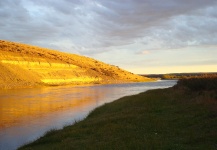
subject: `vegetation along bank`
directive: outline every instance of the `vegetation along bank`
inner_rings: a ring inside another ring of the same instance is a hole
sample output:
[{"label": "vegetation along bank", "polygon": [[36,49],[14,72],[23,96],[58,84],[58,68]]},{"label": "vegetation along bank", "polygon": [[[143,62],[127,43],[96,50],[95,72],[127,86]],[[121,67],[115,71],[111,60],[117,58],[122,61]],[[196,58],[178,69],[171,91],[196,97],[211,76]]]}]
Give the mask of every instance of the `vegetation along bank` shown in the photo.
[{"label": "vegetation along bank", "polygon": [[81,149],[195,149],[202,150],[207,149],[212,150],[217,150],[217,78],[208,78],[185,79],[178,81],[177,85],[171,88],[152,90],[136,95],[124,97],[118,100],[98,108],[91,112],[87,118],[70,126],[65,127],[61,130],[53,130],[48,132],[47,134],[36,141],[22,147],[20,149]]}]

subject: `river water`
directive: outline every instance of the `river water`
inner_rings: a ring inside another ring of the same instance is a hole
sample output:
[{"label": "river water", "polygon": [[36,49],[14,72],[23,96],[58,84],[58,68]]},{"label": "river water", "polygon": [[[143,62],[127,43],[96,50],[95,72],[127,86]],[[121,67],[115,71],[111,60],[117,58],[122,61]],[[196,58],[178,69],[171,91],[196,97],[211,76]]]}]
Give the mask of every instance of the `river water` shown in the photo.
[{"label": "river water", "polygon": [[124,96],[136,94],[146,91],[150,89],[165,88],[175,85],[177,81],[165,81],[149,82],[140,83],[118,84],[103,85],[85,86],[71,86],[48,87],[28,89],[4,90],[0,90],[0,150],[12,150],[24,144],[34,140],[38,138],[48,131],[52,129],[60,129],[67,125],[73,124],[73,122],[81,120],[85,118],[91,110],[105,103],[111,102],[119,98]]}]

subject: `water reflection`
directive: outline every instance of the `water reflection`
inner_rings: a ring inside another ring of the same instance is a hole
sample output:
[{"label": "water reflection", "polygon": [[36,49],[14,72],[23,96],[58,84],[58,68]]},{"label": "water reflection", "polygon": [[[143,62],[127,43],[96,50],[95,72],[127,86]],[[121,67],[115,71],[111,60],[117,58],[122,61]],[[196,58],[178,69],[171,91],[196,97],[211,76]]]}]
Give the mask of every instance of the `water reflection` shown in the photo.
[{"label": "water reflection", "polygon": [[139,93],[149,89],[158,88],[162,88],[172,86],[177,82],[175,81],[161,81],[163,82],[147,83],[121,84],[107,85],[89,86],[67,87],[49,87],[30,89],[6,90],[0,91],[0,149],[13,149],[42,135],[46,131],[50,130],[52,128],[62,128],[64,125],[73,123],[73,121],[82,119],[93,109],[107,102],[110,102],[116,99],[126,95],[130,95]]},{"label": "water reflection", "polygon": [[12,126],[21,122],[25,122],[32,118],[40,118],[45,114],[59,111],[63,111],[72,108],[81,109],[92,104],[97,103],[96,99],[97,100],[106,95],[109,89],[104,89],[103,92],[99,90],[94,90],[93,88],[85,87],[70,88],[58,87],[53,88],[30,89],[20,90],[15,90],[1,91],[0,114],[0,130],[3,128]]}]

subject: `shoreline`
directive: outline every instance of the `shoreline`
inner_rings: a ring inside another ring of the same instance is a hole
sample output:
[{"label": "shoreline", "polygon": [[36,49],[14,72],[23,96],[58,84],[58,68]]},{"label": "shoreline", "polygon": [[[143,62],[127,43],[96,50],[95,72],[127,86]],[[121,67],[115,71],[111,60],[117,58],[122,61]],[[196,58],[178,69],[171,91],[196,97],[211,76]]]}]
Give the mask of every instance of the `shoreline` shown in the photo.
[{"label": "shoreline", "polygon": [[[78,86],[74,87],[70,86],[66,87],[67,86],[58,87],[60,86],[52,87],[37,88],[29,89],[9,90],[1,91],[2,99],[2,107],[4,107],[4,103],[10,102],[11,105],[4,108],[7,110],[13,110],[19,112],[19,117],[16,113],[10,120],[7,111],[2,111],[2,121],[3,119],[2,125],[3,123],[6,128],[7,124],[11,126],[15,125],[10,132],[10,134],[6,132],[1,132],[3,136],[0,141],[1,149],[7,149],[7,144],[11,149],[15,149],[23,144],[36,139],[51,129],[56,128],[60,129],[66,125],[70,125],[76,120],[83,120],[81,119],[76,119],[84,113],[86,117],[92,110],[106,102],[107,103],[109,102],[127,95],[133,95],[142,92],[148,88],[153,88],[157,85],[162,86],[168,86],[173,85],[177,82],[167,82],[163,84],[156,82],[142,82],[136,83],[114,84],[99,85],[87,86]],[[38,121],[37,116],[41,116],[37,126],[32,122]],[[25,131],[25,127],[27,127],[29,131]],[[16,147],[12,148],[12,145],[17,145]],[[15,127],[19,124],[20,128]],[[48,122],[56,122],[50,124]],[[13,133],[17,133],[17,134],[13,136]],[[5,123],[4,120],[9,120]],[[24,139],[29,139],[30,140],[21,140]],[[18,120],[15,122],[12,120]],[[51,114],[56,114],[54,116]],[[6,138],[10,136],[10,138]],[[14,103],[13,105],[12,100]]]},{"label": "shoreline", "polygon": [[[50,87],[65,86],[88,86],[99,85],[114,84],[123,84],[132,83],[147,82],[157,82],[157,80],[153,79],[149,79],[151,80],[141,81],[114,81],[107,82],[95,83],[76,83],[72,84],[74,83],[66,84],[41,84],[29,85],[21,86],[23,85],[13,86],[9,86],[5,88],[0,87],[0,90],[8,90],[23,89],[39,88],[42,87]],[[6,84],[5,86],[7,86]]]},{"label": "shoreline", "polygon": [[21,149],[47,149],[51,148],[56,149],[60,148],[65,149],[132,149],[177,149],[181,148],[186,149],[203,149],[205,148],[212,149],[216,148],[217,131],[216,127],[217,123],[216,111],[217,102],[216,97],[211,96],[216,92],[210,91],[190,91],[190,90],[176,85],[174,87],[163,89],[150,90],[136,95],[127,96],[99,107],[94,110],[83,120],[59,130],[52,130],[37,140],[20,148]]}]

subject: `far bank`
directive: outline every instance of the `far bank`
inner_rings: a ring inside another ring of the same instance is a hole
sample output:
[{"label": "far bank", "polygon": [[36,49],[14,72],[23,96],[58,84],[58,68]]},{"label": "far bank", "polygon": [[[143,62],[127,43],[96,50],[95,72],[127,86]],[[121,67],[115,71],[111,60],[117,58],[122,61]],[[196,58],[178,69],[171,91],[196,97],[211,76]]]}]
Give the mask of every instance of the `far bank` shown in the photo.
[{"label": "far bank", "polygon": [[103,62],[85,56],[75,55],[77,54],[64,53],[56,50],[52,50],[35,46],[19,43],[12,42],[8,41],[0,40],[0,89],[7,89],[26,88],[40,86],[48,86],[69,85],[92,84],[101,84],[126,82],[138,82],[155,81],[149,78],[137,75],[113,65],[107,64]]}]

